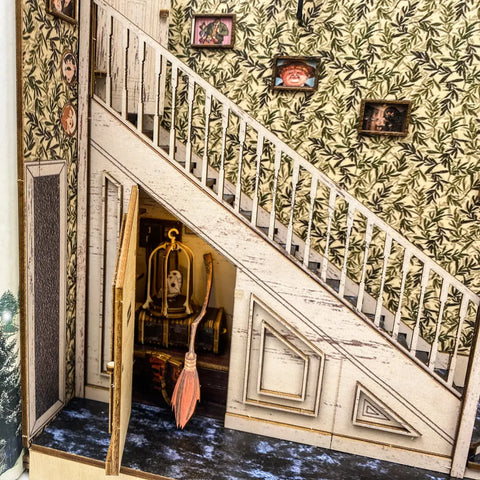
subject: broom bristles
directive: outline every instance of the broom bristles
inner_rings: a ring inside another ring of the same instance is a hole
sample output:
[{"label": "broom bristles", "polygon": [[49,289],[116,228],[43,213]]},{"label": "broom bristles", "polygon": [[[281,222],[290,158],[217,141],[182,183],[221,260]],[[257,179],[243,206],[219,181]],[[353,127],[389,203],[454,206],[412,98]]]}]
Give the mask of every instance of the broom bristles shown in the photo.
[{"label": "broom bristles", "polygon": [[187,352],[185,356],[185,365],[176,383],[171,402],[174,411],[177,427],[183,429],[193,414],[197,403],[200,399],[200,387],[198,375],[196,367],[196,353],[190,354]]}]

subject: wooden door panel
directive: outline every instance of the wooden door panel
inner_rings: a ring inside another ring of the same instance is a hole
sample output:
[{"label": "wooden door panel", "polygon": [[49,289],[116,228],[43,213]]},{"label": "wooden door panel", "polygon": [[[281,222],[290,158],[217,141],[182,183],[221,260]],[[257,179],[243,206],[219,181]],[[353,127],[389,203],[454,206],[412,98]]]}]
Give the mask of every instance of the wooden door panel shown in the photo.
[{"label": "wooden door panel", "polygon": [[134,340],[134,334],[136,261],[138,222],[138,188],[134,186],[132,191],[118,254],[113,286],[113,356],[114,362],[112,384],[113,391],[111,409],[111,441],[106,460],[106,474],[118,476],[129,422],[131,407]]}]

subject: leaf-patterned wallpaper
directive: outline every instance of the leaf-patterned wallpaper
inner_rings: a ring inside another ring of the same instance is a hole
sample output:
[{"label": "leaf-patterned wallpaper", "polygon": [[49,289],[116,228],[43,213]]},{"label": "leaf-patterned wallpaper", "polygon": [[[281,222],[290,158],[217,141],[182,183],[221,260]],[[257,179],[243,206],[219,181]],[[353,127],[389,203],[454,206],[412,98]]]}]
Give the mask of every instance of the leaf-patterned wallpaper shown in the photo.
[{"label": "leaf-patterned wallpaper", "polygon": [[62,79],[60,73],[61,57],[66,50],[77,52],[78,40],[78,26],[65,21],[47,12],[46,0],[24,0],[22,12],[23,97],[24,116],[23,121],[24,161],[29,162],[34,161],[63,160],[67,161],[67,314],[67,361],[66,390],[68,399],[74,394],[74,369],[75,357],[74,348],[75,336],[76,235],[77,193],[77,143],[76,136],[67,136],[63,131],[60,119],[63,106],[68,102],[77,105],[77,85],[68,86]]},{"label": "leaf-patterned wallpaper", "polygon": [[[348,0],[304,1],[302,26],[296,19],[298,0],[172,0],[169,48],[181,59],[286,142],[473,290],[478,293],[480,285],[480,11],[477,0]],[[412,113],[408,136],[400,139],[381,136],[360,136],[357,131],[361,99],[412,100]],[[271,91],[272,58],[278,54],[316,56],[320,59],[319,88],[313,93]],[[197,13],[228,13],[236,13],[235,48],[216,50],[190,48],[191,16]],[[447,321],[450,338],[454,335],[454,326]],[[359,271],[361,263],[358,255],[358,265],[350,265],[350,269]]]}]

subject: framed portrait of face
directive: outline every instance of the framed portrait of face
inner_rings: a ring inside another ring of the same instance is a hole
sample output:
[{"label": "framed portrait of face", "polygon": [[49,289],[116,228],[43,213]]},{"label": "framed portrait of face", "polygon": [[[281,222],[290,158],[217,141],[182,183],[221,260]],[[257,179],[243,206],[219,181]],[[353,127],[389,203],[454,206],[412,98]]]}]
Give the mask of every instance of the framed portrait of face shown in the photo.
[{"label": "framed portrait of face", "polygon": [[234,42],[235,18],[235,14],[207,14],[203,15],[194,15],[192,23],[192,31],[191,46],[198,48],[233,48]]},{"label": "framed portrait of face", "polygon": [[75,134],[77,126],[77,119],[76,112],[74,106],[70,103],[66,103],[62,110],[61,117],[61,123],[65,134],[69,136],[73,136]]},{"label": "framed portrait of face", "polygon": [[315,91],[318,87],[318,58],[312,57],[303,57],[275,56],[273,62],[272,90],[279,90],[308,91]]},{"label": "framed portrait of face", "polygon": [[360,110],[359,133],[369,135],[408,136],[408,126],[410,121],[411,101],[368,100],[362,100]]},{"label": "framed portrait of face", "polygon": [[77,65],[77,61],[75,55],[71,51],[67,51],[62,54],[60,68],[61,76],[64,82],[71,86],[77,82],[77,74],[78,70]]},{"label": "framed portrait of face", "polygon": [[47,0],[47,8],[48,12],[62,19],[72,23],[76,23],[77,19],[76,14],[76,6],[77,0]]}]

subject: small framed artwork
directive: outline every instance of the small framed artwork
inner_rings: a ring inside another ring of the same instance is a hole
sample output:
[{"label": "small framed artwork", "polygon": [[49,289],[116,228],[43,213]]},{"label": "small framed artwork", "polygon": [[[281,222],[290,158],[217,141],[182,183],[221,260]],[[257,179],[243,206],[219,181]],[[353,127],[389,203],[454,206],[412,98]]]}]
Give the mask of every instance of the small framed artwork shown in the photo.
[{"label": "small framed artwork", "polygon": [[362,100],[360,112],[359,133],[363,134],[374,135],[407,136],[408,132],[408,126],[410,121],[411,101],[367,100]]},{"label": "small framed artwork", "polygon": [[234,43],[235,23],[235,14],[206,14],[204,15],[194,15],[192,23],[192,32],[191,47],[214,48],[233,48]]},{"label": "small framed artwork", "polygon": [[61,117],[61,123],[65,134],[69,136],[73,136],[75,134],[77,125],[77,119],[75,109],[71,103],[66,103],[62,110]]},{"label": "small framed artwork", "polygon": [[70,86],[74,85],[77,81],[77,61],[75,55],[71,51],[67,51],[63,53],[61,61],[61,76],[64,82]]},{"label": "small framed artwork", "polygon": [[76,4],[77,0],[47,0],[48,12],[67,21],[72,23],[76,23]]},{"label": "small framed artwork", "polygon": [[310,91],[315,91],[318,86],[318,58],[312,57],[300,57],[276,56],[273,60],[273,66],[272,89],[277,90]]}]

